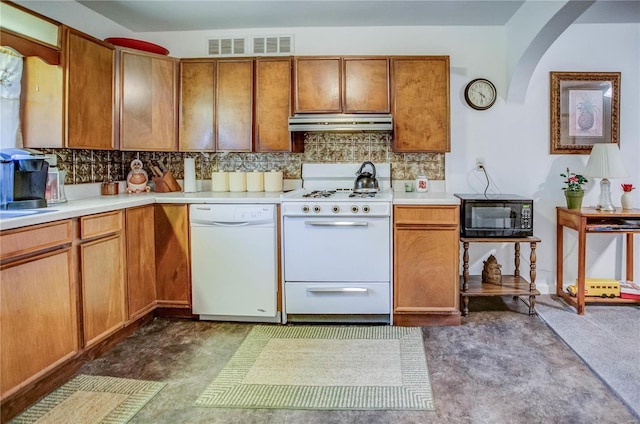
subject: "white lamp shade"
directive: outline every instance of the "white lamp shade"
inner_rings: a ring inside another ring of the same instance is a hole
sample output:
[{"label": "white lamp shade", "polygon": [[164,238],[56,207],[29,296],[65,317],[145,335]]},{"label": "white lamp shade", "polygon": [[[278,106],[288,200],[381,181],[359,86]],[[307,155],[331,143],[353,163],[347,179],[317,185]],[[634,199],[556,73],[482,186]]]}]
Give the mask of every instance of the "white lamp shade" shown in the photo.
[{"label": "white lamp shade", "polygon": [[593,145],[591,153],[586,166],[585,175],[591,177],[612,179],[625,178],[629,176],[623,164],[622,156],[617,144],[611,143],[598,143]]}]

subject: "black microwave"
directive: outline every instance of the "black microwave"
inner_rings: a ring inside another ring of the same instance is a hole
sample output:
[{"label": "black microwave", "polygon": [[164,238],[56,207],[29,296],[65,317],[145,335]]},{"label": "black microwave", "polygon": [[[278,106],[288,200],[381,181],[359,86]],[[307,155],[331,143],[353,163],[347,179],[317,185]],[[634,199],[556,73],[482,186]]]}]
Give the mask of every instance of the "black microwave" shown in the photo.
[{"label": "black microwave", "polygon": [[508,194],[493,194],[489,195],[479,194],[454,194],[461,199],[460,218],[461,236],[466,237],[527,237],[533,235],[533,200],[521,196]]}]

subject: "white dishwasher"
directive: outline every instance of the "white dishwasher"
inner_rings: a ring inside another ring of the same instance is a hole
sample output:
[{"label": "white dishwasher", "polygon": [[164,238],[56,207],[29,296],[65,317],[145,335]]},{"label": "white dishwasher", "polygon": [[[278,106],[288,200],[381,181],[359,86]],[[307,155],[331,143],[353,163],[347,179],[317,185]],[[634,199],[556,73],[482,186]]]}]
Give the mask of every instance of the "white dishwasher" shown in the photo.
[{"label": "white dishwasher", "polygon": [[280,322],[277,310],[277,260],[276,205],[238,204],[192,204],[190,209],[192,286],[192,297],[193,313],[206,320]]}]

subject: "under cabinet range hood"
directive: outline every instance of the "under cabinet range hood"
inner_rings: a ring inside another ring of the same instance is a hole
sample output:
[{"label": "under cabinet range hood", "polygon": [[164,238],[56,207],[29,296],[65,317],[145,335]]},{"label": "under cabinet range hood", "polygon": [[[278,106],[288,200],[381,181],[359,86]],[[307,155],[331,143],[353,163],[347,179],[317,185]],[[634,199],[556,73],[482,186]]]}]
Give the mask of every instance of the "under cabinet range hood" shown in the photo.
[{"label": "under cabinet range hood", "polygon": [[289,131],[294,132],[310,132],[319,131],[328,132],[371,131],[392,131],[392,116],[388,114],[298,114],[289,118]]}]

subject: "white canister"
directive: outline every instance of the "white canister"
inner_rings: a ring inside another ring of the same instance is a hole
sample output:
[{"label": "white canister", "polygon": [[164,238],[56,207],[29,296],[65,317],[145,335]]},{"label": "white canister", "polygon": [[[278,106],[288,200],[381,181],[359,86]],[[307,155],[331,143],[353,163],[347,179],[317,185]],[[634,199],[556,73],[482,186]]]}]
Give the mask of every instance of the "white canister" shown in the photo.
[{"label": "white canister", "polygon": [[242,192],[246,191],[246,172],[237,171],[229,173],[229,191],[234,192]]},{"label": "white canister", "polygon": [[247,192],[260,192],[264,191],[264,173],[257,170],[247,174]]},{"label": "white canister", "polygon": [[217,192],[224,192],[229,191],[229,180],[228,173],[223,171],[216,171],[212,173],[212,191]]},{"label": "white canister", "polygon": [[282,171],[271,170],[273,171],[267,172],[264,175],[264,190],[267,192],[279,192],[283,190],[283,175]]},{"label": "white canister", "polygon": [[418,192],[427,192],[428,190],[428,180],[426,176],[422,175],[421,175],[416,178],[415,183],[415,190]]}]

